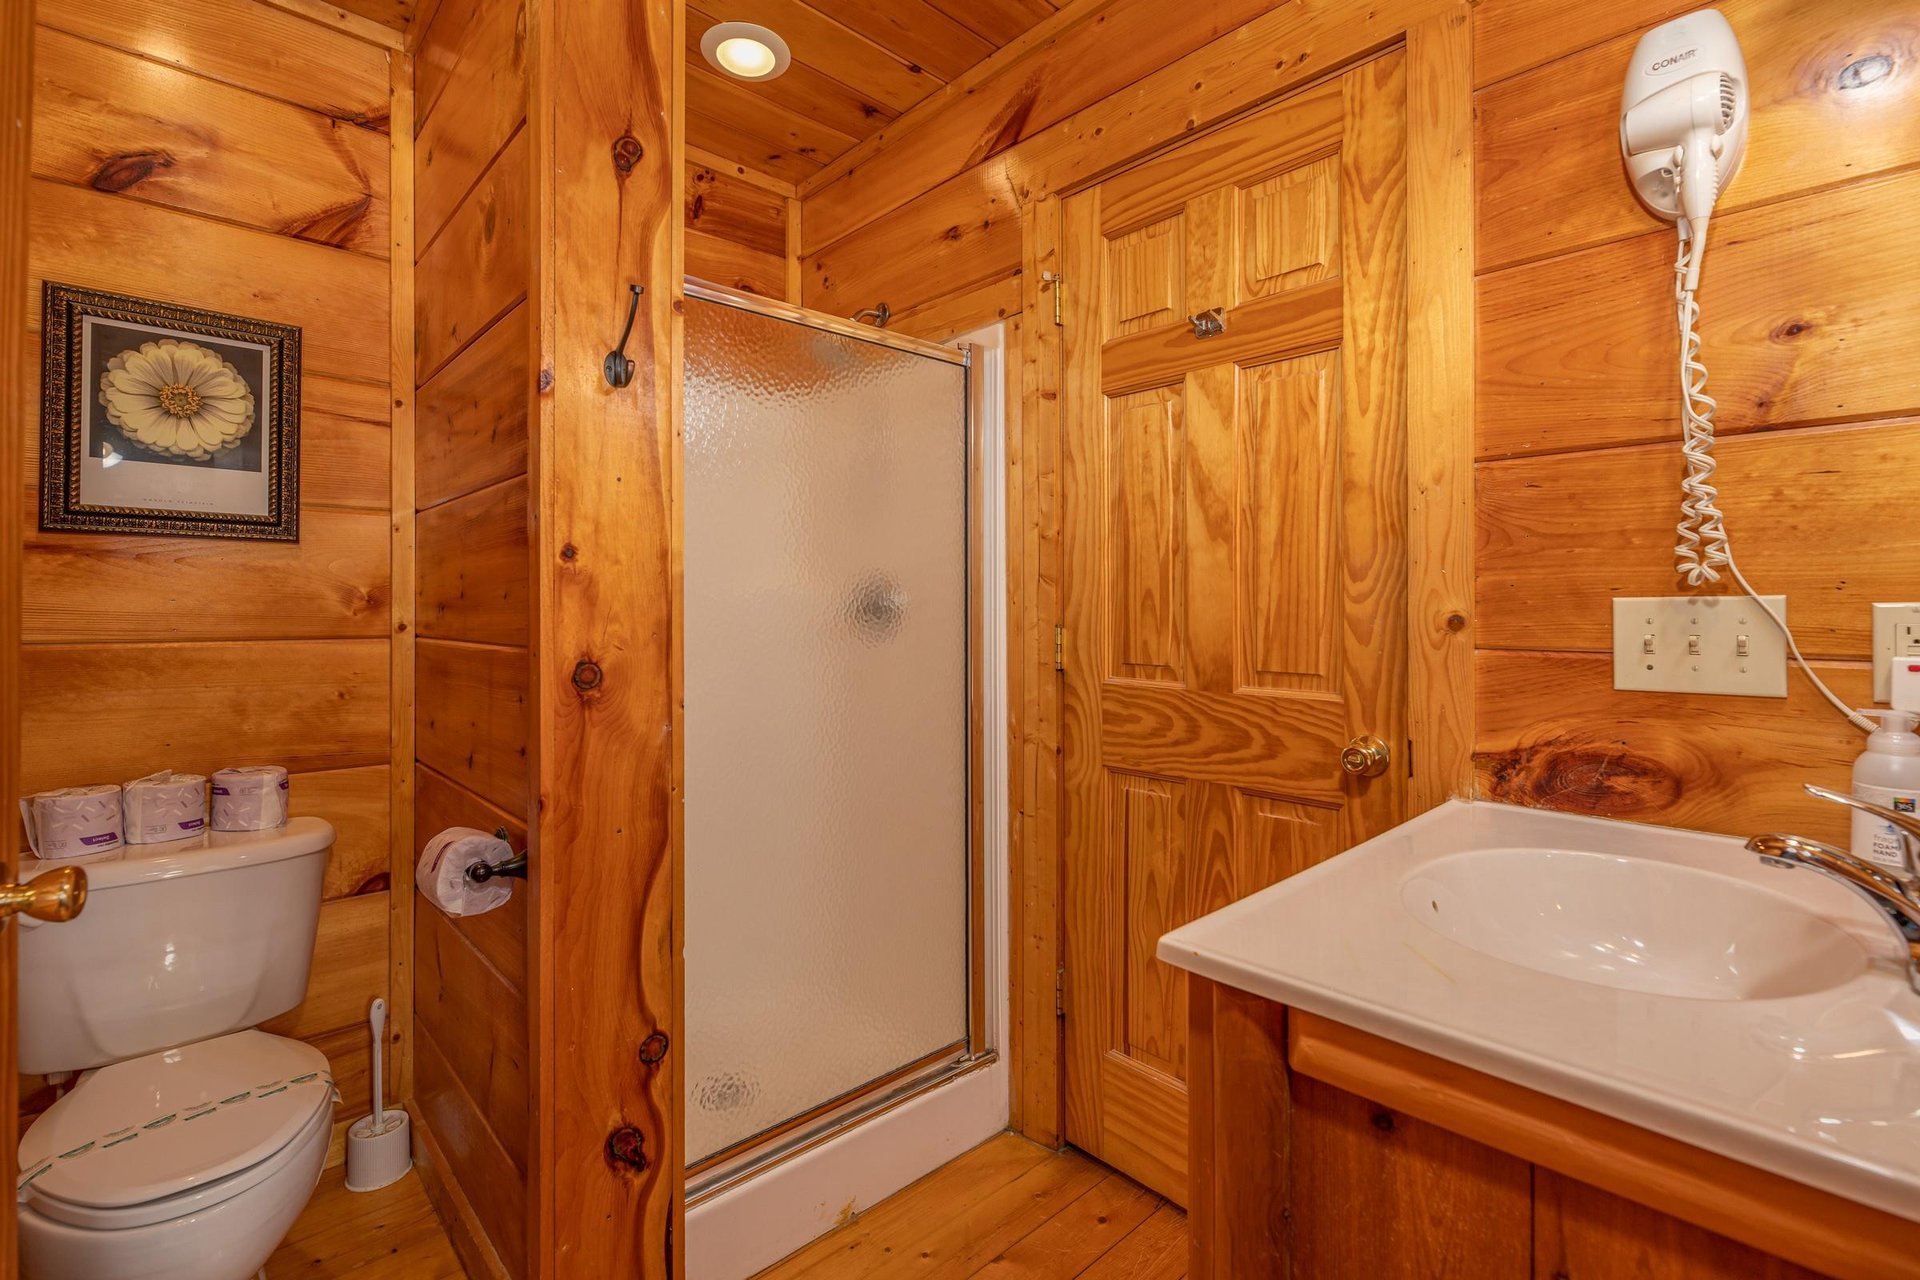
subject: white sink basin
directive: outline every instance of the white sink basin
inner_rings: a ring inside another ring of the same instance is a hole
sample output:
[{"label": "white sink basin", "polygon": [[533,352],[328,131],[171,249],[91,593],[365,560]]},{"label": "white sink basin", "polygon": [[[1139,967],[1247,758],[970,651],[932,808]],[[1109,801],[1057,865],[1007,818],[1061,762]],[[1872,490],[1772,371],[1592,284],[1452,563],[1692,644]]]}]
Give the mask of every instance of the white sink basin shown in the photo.
[{"label": "white sink basin", "polygon": [[1356,1028],[1920,1223],[1920,1000],[1906,982],[1906,952],[1881,917],[1848,889],[1813,871],[1766,866],[1732,837],[1481,802],[1450,801],[1313,867],[1177,929],[1159,941],[1158,958],[1198,975]]},{"label": "white sink basin", "polygon": [[1673,863],[1581,851],[1529,848],[1491,848],[1444,856],[1419,867],[1401,884],[1401,902],[1407,911],[1434,931],[1482,954],[1554,976],[1644,993],[1715,1000],[1759,1000],[1811,994],[1844,984],[1865,970],[1870,957],[1852,936],[1819,915],[1747,881]]}]

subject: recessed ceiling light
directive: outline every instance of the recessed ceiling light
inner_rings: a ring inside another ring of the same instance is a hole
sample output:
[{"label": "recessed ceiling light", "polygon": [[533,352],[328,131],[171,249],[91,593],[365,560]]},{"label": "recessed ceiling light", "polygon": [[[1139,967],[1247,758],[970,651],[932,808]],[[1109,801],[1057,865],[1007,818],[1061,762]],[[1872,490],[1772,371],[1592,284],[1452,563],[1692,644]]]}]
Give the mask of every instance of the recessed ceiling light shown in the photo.
[{"label": "recessed ceiling light", "polygon": [[766,27],[746,22],[721,22],[710,28],[702,37],[701,50],[707,61],[723,73],[741,80],[762,81],[777,77],[787,69],[791,60],[790,50],[782,38]]}]

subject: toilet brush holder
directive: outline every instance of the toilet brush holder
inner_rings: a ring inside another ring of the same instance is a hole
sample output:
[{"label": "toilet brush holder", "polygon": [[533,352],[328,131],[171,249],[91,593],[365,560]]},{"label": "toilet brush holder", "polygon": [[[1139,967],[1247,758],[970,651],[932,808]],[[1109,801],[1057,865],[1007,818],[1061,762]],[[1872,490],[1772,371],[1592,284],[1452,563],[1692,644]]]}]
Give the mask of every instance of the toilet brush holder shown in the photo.
[{"label": "toilet brush holder", "polygon": [[346,1142],[346,1163],[345,1188],[353,1192],[369,1192],[388,1186],[405,1175],[412,1168],[410,1118],[404,1110],[388,1108],[378,1115],[366,1115],[349,1127]]},{"label": "toilet brush holder", "polygon": [[405,1175],[411,1167],[410,1119],[405,1111],[384,1106],[382,1050],[384,1045],[386,1000],[374,999],[370,1012],[372,1039],[371,1074],[372,1112],[350,1126],[346,1141],[346,1190],[366,1193],[389,1185]]}]

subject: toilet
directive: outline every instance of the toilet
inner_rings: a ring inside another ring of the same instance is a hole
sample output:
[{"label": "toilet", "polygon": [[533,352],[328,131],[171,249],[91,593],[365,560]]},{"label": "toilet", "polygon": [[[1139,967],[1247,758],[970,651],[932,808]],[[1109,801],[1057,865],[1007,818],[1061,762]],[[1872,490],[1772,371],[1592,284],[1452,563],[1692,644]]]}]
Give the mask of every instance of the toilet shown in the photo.
[{"label": "toilet", "polygon": [[87,870],[90,891],[82,914],[62,925],[24,920],[19,937],[19,1071],[28,1074],[81,1073],[69,1091],[33,1122],[20,1141],[17,1195],[21,1274],[25,1280],[242,1280],[256,1276],[310,1199],[325,1162],[336,1095],[326,1058],[312,1046],[256,1029],[304,999],[333,827],[305,816],[267,832],[213,833],[187,841],[131,846],[100,857],[22,866],[24,875],[77,861]]}]

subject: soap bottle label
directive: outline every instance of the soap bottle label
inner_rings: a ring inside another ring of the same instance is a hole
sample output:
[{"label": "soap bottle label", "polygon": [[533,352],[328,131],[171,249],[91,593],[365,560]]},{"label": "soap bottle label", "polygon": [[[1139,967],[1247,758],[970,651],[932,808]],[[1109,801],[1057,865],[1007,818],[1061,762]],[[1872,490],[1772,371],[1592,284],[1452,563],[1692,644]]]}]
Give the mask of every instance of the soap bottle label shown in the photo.
[{"label": "soap bottle label", "polygon": [[[1857,812],[1853,814],[1852,852],[1857,856],[1890,868],[1900,869],[1905,867],[1901,833],[1892,824],[1868,814]],[[1918,797],[1913,793],[1857,782],[1852,788],[1854,797],[1903,813],[1916,813]]]}]

